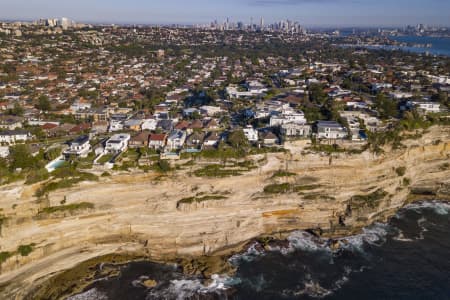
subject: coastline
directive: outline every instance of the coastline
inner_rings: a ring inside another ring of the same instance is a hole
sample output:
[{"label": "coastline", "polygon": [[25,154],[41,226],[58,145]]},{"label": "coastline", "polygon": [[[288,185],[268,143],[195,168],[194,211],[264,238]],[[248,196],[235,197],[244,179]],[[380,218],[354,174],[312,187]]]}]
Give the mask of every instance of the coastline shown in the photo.
[{"label": "coastline", "polygon": [[[270,155],[266,164],[251,172],[242,176],[223,179],[186,178],[187,183],[181,184],[179,177],[157,182],[150,181],[152,176],[123,176],[111,182],[103,182],[104,186],[100,187],[93,184],[83,184],[79,187],[55,192],[48,199],[49,205],[59,203],[64,196],[70,204],[82,201],[94,202],[96,209],[64,218],[53,217],[42,220],[26,220],[19,224],[10,222],[2,231],[7,246],[36,241],[39,248],[29,258],[29,262],[9,261],[2,266],[0,278],[0,293],[6,296],[15,295],[15,299],[22,299],[29,292],[53,276],[90,258],[112,253],[126,253],[148,258],[153,261],[172,262],[183,257],[192,262],[195,257],[227,256],[231,253],[238,252],[249,241],[262,236],[278,235],[300,229],[320,230],[326,236],[344,236],[376,221],[385,220],[410,201],[408,197],[413,189],[438,189],[449,184],[450,171],[438,169],[442,164],[448,162],[450,145],[448,128],[435,128],[418,141],[410,141],[406,149],[390,152],[382,157],[373,157],[367,153],[351,156],[333,157],[333,165],[329,166],[329,160],[312,153],[305,158],[295,152],[290,159],[282,154]],[[193,206],[188,211],[179,211],[175,206],[181,195],[203,192],[221,191],[233,189],[231,196],[226,200],[208,204],[201,207]],[[289,182],[298,184],[308,177],[319,178],[317,191],[295,194],[265,195],[261,193],[262,187],[274,182]],[[376,207],[364,206],[354,208],[351,216],[345,214],[350,200],[356,195],[373,193],[379,188],[385,189],[389,195],[380,200]],[[55,226],[74,240],[51,248],[47,245],[56,243],[49,234],[55,235]],[[286,165],[287,160],[289,164],[289,170],[297,174],[297,178],[271,179],[272,173]],[[23,236],[12,236],[12,230],[36,226],[43,227],[37,237],[29,237],[30,231],[24,231]],[[27,213],[34,203],[31,190],[24,188],[20,193],[23,207],[27,203]],[[36,272],[38,262],[44,265],[57,262],[50,268]],[[402,176],[396,174],[395,167],[407,166],[406,174]],[[115,219],[99,228],[89,227],[109,219]],[[411,179],[411,186],[403,189],[403,177]],[[78,232],[84,228],[89,228],[86,236]],[[306,199],[314,193],[320,196],[316,199]],[[66,256],[51,257],[66,250]],[[325,198],[323,194],[335,197],[335,201]],[[345,227],[338,223],[343,216]],[[192,186],[197,186],[198,190],[192,191]],[[133,219],[123,219],[127,214]],[[437,136],[442,140],[435,144]],[[133,191],[128,185],[132,182]]]}]

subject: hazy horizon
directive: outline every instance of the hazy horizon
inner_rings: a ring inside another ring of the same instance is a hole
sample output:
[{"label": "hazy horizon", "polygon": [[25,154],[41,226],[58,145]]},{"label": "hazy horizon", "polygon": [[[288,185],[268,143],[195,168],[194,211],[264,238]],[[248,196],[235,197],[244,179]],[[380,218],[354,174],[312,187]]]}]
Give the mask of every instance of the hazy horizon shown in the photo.
[{"label": "hazy horizon", "polygon": [[342,27],[401,26],[420,23],[432,25],[450,26],[450,1],[442,0],[423,1],[419,0],[400,0],[396,1],[380,0],[376,2],[367,0],[237,0],[219,1],[195,0],[188,1],[176,0],[168,1],[154,0],[149,3],[143,0],[131,0],[127,1],[115,0],[81,0],[75,1],[39,0],[3,0],[2,9],[0,13],[0,20],[25,20],[29,21],[44,18],[54,18],[67,17],[79,22],[97,23],[136,24],[204,24],[214,20],[223,21],[228,18],[233,22],[242,21],[249,24],[252,17],[254,23],[258,24],[262,16],[266,24],[284,19],[290,19],[306,26],[326,27],[331,26]]}]

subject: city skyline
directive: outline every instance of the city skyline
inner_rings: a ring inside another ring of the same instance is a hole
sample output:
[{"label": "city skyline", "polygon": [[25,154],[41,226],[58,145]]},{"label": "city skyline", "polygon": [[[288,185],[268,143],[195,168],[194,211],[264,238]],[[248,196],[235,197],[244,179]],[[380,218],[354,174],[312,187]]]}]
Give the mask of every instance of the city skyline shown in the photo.
[{"label": "city skyline", "polygon": [[230,22],[242,21],[248,23],[252,17],[256,22],[262,17],[268,23],[288,19],[299,22],[303,25],[310,26],[400,26],[410,24],[422,23],[432,25],[450,26],[450,2],[442,0],[433,0],[425,2],[417,0],[410,1],[400,0],[395,2],[383,0],[377,2],[365,0],[245,0],[216,1],[196,0],[187,2],[179,0],[167,1],[156,0],[149,3],[142,0],[132,0],[128,1],[114,0],[110,1],[102,0],[93,1],[81,0],[74,2],[47,0],[35,0],[31,1],[21,0],[5,0],[0,15],[1,20],[32,20],[43,18],[67,17],[82,22],[129,24],[203,24],[216,20],[225,20],[229,18]]}]

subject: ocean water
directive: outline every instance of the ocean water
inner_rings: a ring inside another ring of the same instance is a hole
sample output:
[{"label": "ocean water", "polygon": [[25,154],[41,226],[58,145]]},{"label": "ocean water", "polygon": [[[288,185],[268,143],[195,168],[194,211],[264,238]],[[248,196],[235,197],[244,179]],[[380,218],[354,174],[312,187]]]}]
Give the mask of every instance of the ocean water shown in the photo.
[{"label": "ocean water", "polygon": [[433,46],[431,48],[415,47],[401,47],[401,49],[412,52],[423,53],[427,52],[431,54],[440,55],[450,56],[450,38],[429,37],[415,36],[394,36],[396,37],[391,36],[390,38],[396,41],[404,43],[413,44],[419,44],[423,45],[430,44]]},{"label": "ocean water", "polygon": [[[217,275],[210,281],[206,283],[200,278],[184,276],[176,266],[164,265],[147,262],[136,262],[123,266],[119,277],[99,280],[90,286],[81,294],[70,298],[70,300],[89,300],[93,299],[110,300],[135,299],[347,299],[427,299],[446,300],[450,298],[450,204],[436,201],[413,204],[401,210],[386,224],[375,224],[365,228],[362,234],[336,240],[340,247],[330,247],[330,242],[303,231],[293,232],[287,240],[268,250],[264,250],[256,245],[249,248],[247,252],[231,257],[229,261],[238,267],[237,275],[230,277]],[[147,278],[155,279],[159,284],[151,289],[145,287],[140,283]]]}]

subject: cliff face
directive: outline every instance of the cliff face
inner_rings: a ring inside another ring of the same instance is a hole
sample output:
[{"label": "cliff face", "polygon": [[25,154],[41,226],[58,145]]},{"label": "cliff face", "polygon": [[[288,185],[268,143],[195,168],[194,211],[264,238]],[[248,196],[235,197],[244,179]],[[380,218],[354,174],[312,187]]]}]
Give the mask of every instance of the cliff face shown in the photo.
[{"label": "cliff face", "polygon": [[[263,234],[272,234],[301,229],[315,229],[326,235],[345,235],[356,231],[374,221],[384,220],[405,204],[411,191],[445,197],[450,185],[450,128],[433,128],[419,140],[408,141],[405,149],[388,152],[380,157],[367,153],[355,155],[338,154],[331,158],[317,154],[305,154],[300,147],[291,146],[291,154],[271,154],[259,168],[241,176],[216,179],[192,177],[186,172],[158,180],[149,175],[123,175],[105,179],[98,183],[85,183],[75,188],[52,193],[46,201],[38,201],[32,196],[36,187],[17,185],[0,188],[0,214],[4,219],[1,229],[0,250],[12,253],[21,245],[33,245],[33,251],[27,256],[14,254],[1,264],[0,295],[15,295],[19,299],[30,286],[56,272],[70,268],[76,264],[93,257],[115,252],[142,253],[156,259],[188,255],[199,256],[234,247]],[[95,208],[68,211],[57,214],[38,214],[43,207],[61,205],[62,200],[65,205],[86,202],[93,203]],[[223,199],[211,199],[200,202],[177,204],[181,198],[223,194]],[[284,184],[289,187],[287,192],[276,194],[265,193],[263,188],[271,184]],[[273,177],[274,172],[281,169],[289,171],[291,176]]]}]

